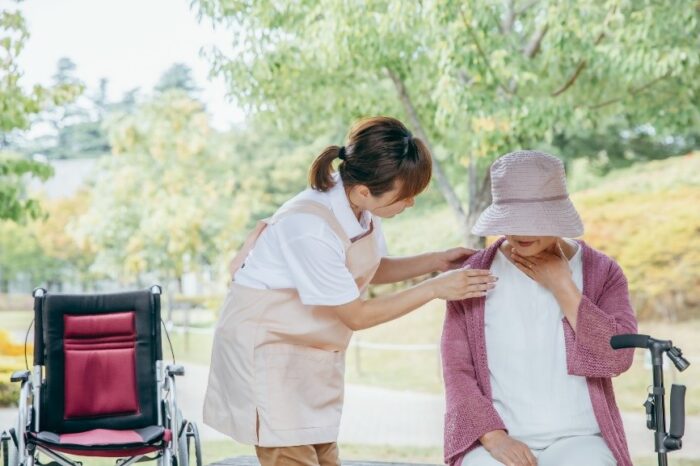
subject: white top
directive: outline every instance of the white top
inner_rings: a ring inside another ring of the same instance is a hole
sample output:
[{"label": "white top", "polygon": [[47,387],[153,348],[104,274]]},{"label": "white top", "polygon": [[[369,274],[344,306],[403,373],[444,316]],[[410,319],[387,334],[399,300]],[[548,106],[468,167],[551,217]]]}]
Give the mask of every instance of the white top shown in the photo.
[{"label": "white top", "polygon": [[[361,294],[346,264],[345,250],[341,240],[325,221],[315,214],[297,213],[286,216],[264,230],[246,259],[245,264],[234,276],[234,281],[239,284],[259,289],[297,289],[302,302],[307,305],[341,305],[357,299]],[[379,218],[367,211],[363,212],[359,221],[352,210],[339,175],[334,173],[335,186],[325,193],[308,188],[287,202],[290,203],[301,199],[315,201],[327,207],[335,215],[346,234],[352,239],[366,233],[370,227],[370,220],[374,223],[374,235],[377,240],[380,254],[386,257],[387,249]]]},{"label": "white top", "polygon": [[[559,438],[570,436],[600,434],[600,429],[594,415],[585,377],[575,376],[567,374],[566,353],[562,320],[564,316],[553,294],[523,273],[498,250],[491,267],[492,273],[499,278],[497,286],[487,294],[485,305],[485,330],[487,357],[494,405],[511,435],[534,449],[546,448]],[[579,248],[569,262],[577,289],[583,289],[581,247],[574,243]]]}]

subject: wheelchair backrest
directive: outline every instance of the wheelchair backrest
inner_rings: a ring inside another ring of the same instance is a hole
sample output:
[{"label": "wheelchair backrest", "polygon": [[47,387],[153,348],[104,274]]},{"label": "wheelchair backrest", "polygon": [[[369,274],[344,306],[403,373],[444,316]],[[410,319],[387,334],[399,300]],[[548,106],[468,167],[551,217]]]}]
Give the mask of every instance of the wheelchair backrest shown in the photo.
[{"label": "wheelchair backrest", "polygon": [[158,412],[157,397],[156,360],[162,359],[160,331],[160,297],[146,290],[133,292],[77,295],[47,293],[35,303],[36,332],[35,337],[35,365],[45,365],[45,381],[42,386],[40,430],[61,433],[77,432],[93,429],[130,429],[156,425]]}]

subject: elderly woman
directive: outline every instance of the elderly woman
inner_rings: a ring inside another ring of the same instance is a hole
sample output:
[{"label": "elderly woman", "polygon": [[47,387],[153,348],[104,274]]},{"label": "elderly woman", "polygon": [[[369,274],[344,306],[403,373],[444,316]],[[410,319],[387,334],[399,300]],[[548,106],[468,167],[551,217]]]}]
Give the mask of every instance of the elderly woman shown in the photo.
[{"label": "elderly woman", "polygon": [[615,261],[581,241],[569,239],[583,235],[582,221],[568,197],[563,164],[558,158],[539,152],[521,151],[502,156],[491,167],[493,203],[480,217],[472,232],[484,236],[501,236],[494,244],[470,257],[465,265],[477,269],[488,269],[499,278],[498,285],[485,296],[448,302],[442,340],[442,353],[447,405],[445,424],[445,461],[451,465],[474,466],[508,465],[571,466],[632,466],[619,411],[616,405],[611,378],[627,370],[632,362],[633,350],[613,351],[608,343],[612,335],[636,332],[636,320],[630,304],[625,275]]}]

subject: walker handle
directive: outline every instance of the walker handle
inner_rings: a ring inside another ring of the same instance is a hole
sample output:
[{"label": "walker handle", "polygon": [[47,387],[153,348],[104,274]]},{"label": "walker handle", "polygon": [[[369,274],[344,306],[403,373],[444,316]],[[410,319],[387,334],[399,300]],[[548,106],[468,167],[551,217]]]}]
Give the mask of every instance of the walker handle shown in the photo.
[{"label": "walker handle", "polygon": [[634,334],[623,334],[611,337],[610,344],[613,349],[634,348],[648,348],[650,343],[650,338],[648,335]]},{"label": "walker handle", "polygon": [[673,384],[671,389],[670,402],[670,424],[669,435],[674,438],[679,439],[684,435],[685,419],[685,399],[686,387],[683,385]]}]

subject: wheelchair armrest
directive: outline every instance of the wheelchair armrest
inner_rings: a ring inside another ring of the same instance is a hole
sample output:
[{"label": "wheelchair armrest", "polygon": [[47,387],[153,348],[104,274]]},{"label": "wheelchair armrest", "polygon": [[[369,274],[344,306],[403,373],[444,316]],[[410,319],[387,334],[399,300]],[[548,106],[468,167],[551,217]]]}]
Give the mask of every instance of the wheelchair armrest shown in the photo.
[{"label": "wheelchair armrest", "polygon": [[166,366],[166,371],[167,375],[172,376],[184,376],[185,372],[184,366],[177,364],[170,364]]},{"label": "wheelchair armrest", "polygon": [[25,370],[21,370],[19,371],[15,371],[11,376],[11,382],[25,382],[29,380],[31,374],[30,371]]}]

